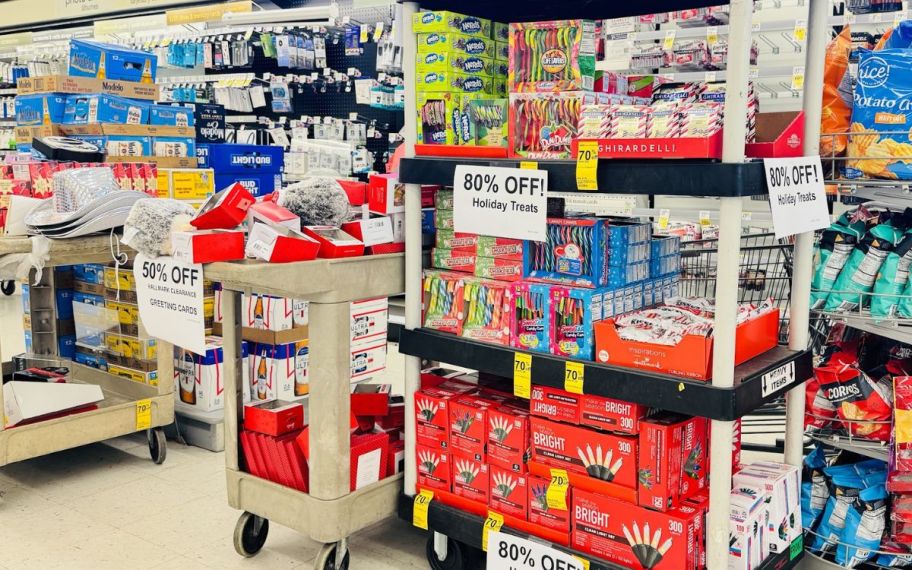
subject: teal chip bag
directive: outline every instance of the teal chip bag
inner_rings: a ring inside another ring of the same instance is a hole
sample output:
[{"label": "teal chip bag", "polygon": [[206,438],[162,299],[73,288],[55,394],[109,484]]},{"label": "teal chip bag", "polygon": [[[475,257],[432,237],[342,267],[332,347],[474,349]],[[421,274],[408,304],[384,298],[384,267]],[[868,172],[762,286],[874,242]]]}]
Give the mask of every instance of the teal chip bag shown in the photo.
[{"label": "teal chip bag", "polygon": [[871,229],[856,245],[835,282],[833,290],[828,296],[824,307],[825,311],[842,312],[853,311],[867,301],[867,293],[871,292],[878,274],[887,256],[894,248],[900,235],[896,228],[887,224],[879,224]]},{"label": "teal chip bag", "polygon": [[898,314],[902,291],[908,286],[910,265],[912,265],[912,229],[905,233],[897,246],[887,254],[874,285],[871,298],[871,316],[879,318],[892,318]]},{"label": "teal chip bag", "polygon": [[822,233],[821,238],[815,248],[815,270],[812,281],[811,304],[811,309],[821,309],[826,303],[827,298],[849,257],[865,230],[865,221],[851,222],[848,211]]}]

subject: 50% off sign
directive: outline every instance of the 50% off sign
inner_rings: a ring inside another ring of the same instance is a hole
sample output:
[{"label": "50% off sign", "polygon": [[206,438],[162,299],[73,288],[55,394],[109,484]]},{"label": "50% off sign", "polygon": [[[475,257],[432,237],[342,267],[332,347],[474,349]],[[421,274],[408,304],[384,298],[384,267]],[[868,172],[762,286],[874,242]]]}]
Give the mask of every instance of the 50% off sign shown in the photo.
[{"label": "50% off sign", "polygon": [[458,165],[455,170],[454,181],[454,207],[453,218],[455,231],[508,238],[546,241],[546,226],[548,175],[547,171],[511,168]]},{"label": "50% off sign", "polygon": [[492,531],[489,536],[487,555],[487,570],[588,570],[585,563],[571,555],[552,548],[514,535]]},{"label": "50% off sign", "polygon": [[170,342],[199,354],[205,354],[206,347],[205,343],[203,273],[202,264],[188,264],[170,257],[151,258],[139,253],[134,260],[134,274],[136,282],[138,307],[141,320],[149,335]]}]

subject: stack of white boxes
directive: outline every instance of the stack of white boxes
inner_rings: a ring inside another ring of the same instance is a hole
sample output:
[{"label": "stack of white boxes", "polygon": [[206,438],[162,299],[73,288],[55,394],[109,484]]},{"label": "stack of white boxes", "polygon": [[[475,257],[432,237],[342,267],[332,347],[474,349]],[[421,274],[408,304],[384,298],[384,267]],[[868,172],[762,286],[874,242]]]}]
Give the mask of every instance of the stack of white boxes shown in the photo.
[{"label": "stack of white boxes", "polygon": [[388,298],[384,297],[350,303],[351,318],[350,323],[351,377],[352,383],[367,381],[373,379],[385,370],[387,353]]}]

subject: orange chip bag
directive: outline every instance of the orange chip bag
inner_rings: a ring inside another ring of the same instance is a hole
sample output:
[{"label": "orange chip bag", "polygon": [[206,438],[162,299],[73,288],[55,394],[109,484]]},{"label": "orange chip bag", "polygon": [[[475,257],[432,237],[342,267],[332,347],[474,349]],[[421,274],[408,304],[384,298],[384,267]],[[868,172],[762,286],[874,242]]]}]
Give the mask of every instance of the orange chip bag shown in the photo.
[{"label": "orange chip bag", "polygon": [[852,42],[849,26],[845,26],[840,34],[830,42],[826,50],[822,108],[820,151],[822,157],[842,155],[846,149],[847,137],[841,133],[846,133],[849,129],[853,100],[853,89],[851,76],[848,72],[849,56],[852,49]]}]

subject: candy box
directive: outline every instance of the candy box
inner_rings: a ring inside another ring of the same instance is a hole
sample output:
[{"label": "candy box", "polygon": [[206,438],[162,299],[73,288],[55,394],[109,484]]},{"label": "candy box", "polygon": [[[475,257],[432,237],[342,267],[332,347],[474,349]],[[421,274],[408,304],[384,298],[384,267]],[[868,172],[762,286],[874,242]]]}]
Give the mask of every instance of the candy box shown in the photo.
[{"label": "candy box", "polygon": [[468,117],[471,135],[471,143],[477,146],[500,147],[508,147],[508,127],[507,123],[509,103],[505,97],[496,99],[476,99],[468,101],[465,110]]},{"label": "candy box", "polygon": [[512,92],[537,92],[592,91],[594,87],[596,39],[595,22],[590,20],[561,20],[557,21],[522,23],[511,23],[509,40],[510,50],[510,86]]},{"label": "candy box", "polygon": [[478,256],[475,263],[474,272],[475,276],[485,279],[491,279],[501,281],[520,281],[523,277],[523,265],[522,260],[498,257],[488,257]]},{"label": "candy box", "polygon": [[508,405],[489,408],[487,416],[488,425],[487,444],[487,462],[515,473],[525,473],[527,456],[529,452],[529,414],[528,410]]},{"label": "candy box", "polygon": [[602,293],[592,289],[582,289],[553,286],[550,292],[550,350],[552,354],[584,360],[593,360],[594,339],[591,333],[593,323],[601,318]]},{"label": "candy box", "polygon": [[417,485],[421,488],[451,492],[452,486],[450,454],[440,449],[423,445],[419,442],[416,446]]},{"label": "candy box", "polygon": [[116,45],[84,40],[72,39],[70,43],[68,76],[89,77],[140,83],[155,83],[157,71],[157,56],[148,52],[129,49]]},{"label": "candy box", "polygon": [[467,35],[479,36],[486,39],[491,38],[491,21],[486,19],[468,16],[448,11],[426,11],[413,14],[412,23],[412,28],[415,33],[442,32],[454,32]]},{"label": "candy box", "polygon": [[541,477],[531,475],[527,477],[528,491],[528,519],[530,523],[541,527],[570,534],[572,513],[569,508],[572,504],[572,496],[576,491],[571,488],[566,496],[568,510],[555,509],[548,506],[547,497],[547,490],[551,480]]},{"label": "candy box", "polygon": [[509,284],[505,282],[475,278],[465,279],[462,301],[462,310],[464,317],[461,334],[464,338],[508,346],[511,340],[510,335],[512,327],[512,313],[510,309],[512,302],[512,291]]},{"label": "candy box", "polygon": [[449,448],[449,428],[450,424],[449,413],[449,403],[452,398],[459,397],[457,392],[439,388],[425,388],[416,393],[415,399],[416,427],[416,438],[419,444],[436,449]]},{"label": "candy box", "polygon": [[475,251],[478,256],[483,257],[516,260],[522,260],[525,247],[525,241],[500,237],[482,235],[478,237]]},{"label": "candy box", "polygon": [[450,210],[436,210],[434,214],[434,224],[437,229],[449,230],[454,231],[454,221],[453,212]]},{"label": "candy box", "polygon": [[547,218],[547,242],[529,242],[524,251],[525,273],[530,280],[552,283],[574,287],[596,288],[608,285],[608,261],[606,255],[608,221],[596,218],[578,217],[580,218]]},{"label": "candy box", "polygon": [[17,126],[35,126],[44,124],[59,123],[63,122],[67,100],[67,96],[63,94],[53,93],[45,94],[20,95],[15,98],[15,117]]},{"label": "candy box", "polygon": [[479,237],[477,234],[465,233],[459,233],[448,230],[441,230],[436,233],[435,240],[436,249],[441,249],[448,250],[453,253],[474,255],[476,250]]},{"label": "candy box", "polygon": [[428,92],[481,93],[489,95],[493,94],[493,79],[489,76],[463,73],[450,70],[443,71],[428,71],[417,74],[416,80],[418,90]]},{"label": "candy box", "polygon": [[421,92],[417,94],[418,136],[417,144],[440,144],[444,145],[465,144],[469,141],[469,131],[467,125],[467,121],[463,121],[463,116],[461,108],[461,94],[449,92]]},{"label": "candy box", "polygon": [[631,489],[637,489],[637,439],[588,429],[533,417],[529,420],[532,437],[532,460],[553,467],[564,469],[587,476],[598,481],[610,483]]},{"label": "candy box", "polygon": [[495,44],[494,55],[495,61],[502,62],[509,62],[510,58],[509,51],[509,25],[507,25],[507,40],[502,40],[495,38]]},{"label": "candy box", "polygon": [[511,470],[504,469],[494,464],[489,464],[489,471],[490,478],[489,487],[489,508],[498,513],[515,517],[521,520],[528,520],[529,492],[528,475],[517,473]]},{"label": "candy box", "polygon": [[894,431],[894,460],[895,470],[899,472],[912,472],[912,376],[894,376]]},{"label": "candy box", "polygon": [[438,271],[425,271],[423,283],[423,327],[461,335],[464,317],[463,312],[464,308],[463,303],[466,276],[457,273]]},{"label": "candy box", "polygon": [[532,415],[567,423],[576,424],[580,423],[581,400],[583,396],[547,386],[535,385],[531,389],[530,410]]},{"label": "candy box", "polygon": [[636,435],[639,431],[640,421],[647,413],[646,407],[636,403],[622,401],[610,398],[586,394],[581,396],[580,407],[580,425],[597,429],[627,434]]},{"label": "candy box", "polygon": [[470,455],[454,450],[451,454],[451,463],[453,493],[458,496],[473,501],[487,505],[489,497],[489,486],[490,480],[489,467],[483,460],[479,460]]},{"label": "candy box", "polygon": [[431,253],[431,266],[439,269],[469,273],[474,273],[476,267],[477,259],[476,254],[459,251],[455,251],[438,247],[433,249]]},{"label": "candy box", "polygon": [[455,71],[461,73],[484,75],[493,75],[494,67],[494,60],[486,56],[468,56],[449,50],[444,49],[437,51],[426,51],[419,54],[416,71],[418,75],[435,72]]},{"label": "candy box", "polygon": [[493,404],[477,396],[468,395],[451,398],[448,404],[450,444],[449,449],[453,452],[459,452],[466,456],[483,462],[486,457],[486,445],[488,437],[488,408]]},{"label": "candy box", "polygon": [[651,246],[649,242],[643,242],[639,243],[633,243],[618,247],[612,247],[609,252],[609,266],[622,266],[651,260]]},{"label": "candy box", "polygon": [[644,281],[650,277],[650,261],[641,262],[618,266],[610,265],[608,269],[607,276],[608,286],[614,288],[618,288]]},{"label": "candy box", "polygon": [[456,32],[434,32],[432,33],[421,33],[417,34],[418,53],[447,51],[470,56],[494,57],[495,42],[488,38],[463,34]]},{"label": "candy box", "polygon": [[695,567],[695,562],[698,555],[697,538],[698,519],[703,514],[698,510],[688,506],[664,513],[650,510],[615,499],[575,488],[573,495],[573,524],[572,547],[627,568],[640,570],[658,568],[687,570]]},{"label": "candy box", "polygon": [[581,106],[596,103],[596,94],[577,92],[568,92],[541,94],[516,93],[511,92],[509,98],[510,103],[509,116],[509,151],[511,156],[532,159],[571,159],[571,144],[577,133]]},{"label": "candy box", "polygon": [[550,285],[522,282],[513,284],[514,311],[513,328],[511,335],[512,347],[546,353],[550,352]]},{"label": "candy box", "polygon": [[638,468],[639,485],[638,504],[645,507],[664,512],[678,506],[680,502],[682,467],[682,447],[684,427],[687,417],[668,413],[663,413],[640,421]]}]

